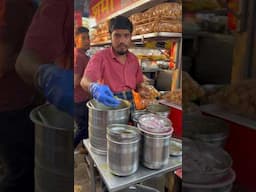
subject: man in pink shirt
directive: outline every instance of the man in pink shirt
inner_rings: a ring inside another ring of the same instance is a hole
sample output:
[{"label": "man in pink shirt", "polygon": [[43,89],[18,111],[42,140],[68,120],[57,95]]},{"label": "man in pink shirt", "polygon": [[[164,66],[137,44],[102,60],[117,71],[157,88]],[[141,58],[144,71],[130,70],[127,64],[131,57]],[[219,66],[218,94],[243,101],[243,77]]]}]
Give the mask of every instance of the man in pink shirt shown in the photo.
[{"label": "man in pink shirt", "polygon": [[111,19],[109,27],[110,34],[111,36],[112,46],[96,53],[91,59],[88,64],[81,82],[81,85],[85,91],[89,91],[96,100],[108,106],[115,107],[119,105],[120,101],[115,98],[114,96],[124,99],[126,99],[133,103],[133,98],[131,90],[140,89],[143,85],[143,76],[141,68],[139,64],[138,60],[135,55],[131,53],[128,49],[131,42],[131,38],[133,29],[132,23],[130,22],[128,18],[122,16],[118,16],[115,18]]},{"label": "man in pink shirt", "polygon": [[1,89],[0,98],[0,192],[12,192],[19,191],[34,192],[34,126],[29,117],[29,111],[35,107],[34,99],[36,94],[34,89],[25,84],[15,71],[15,62],[22,46],[26,32],[31,22],[37,7],[32,0],[24,0],[20,1],[12,0],[0,0],[0,91]]},{"label": "man in pink shirt", "polygon": [[80,141],[86,138],[88,138],[88,109],[86,105],[86,103],[89,99],[89,93],[85,92],[82,88],[80,84],[81,79],[83,75],[83,73],[89,60],[89,57],[85,54],[86,52],[90,47],[89,31],[87,28],[83,27],[78,27],[75,31],[75,38],[74,59],[74,102],[75,100],[74,109],[74,116],[76,123],[78,127],[74,136],[74,147],[75,149],[80,142]]},{"label": "man in pink shirt", "polygon": [[[40,5],[35,14],[27,32],[22,48],[16,61],[15,70],[22,80],[42,94],[47,101],[57,107],[59,109],[73,116],[74,96],[74,83],[73,59],[74,47],[73,43],[74,41],[74,10],[73,12],[74,1],[68,0],[41,0]],[[60,184],[59,182],[63,179],[61,174],[55,174],[52,170],[51,172],[47,172],[43,178],[38,175],[34,178],[40,181],[38,184],[39,188],[43,187],[40,182],[46,182],[48,178],[57,178],[51,182],[56,182],[56,185],[47,188],[50,191],[61,191]],[[74,169],[73,164],[68,162],[73,162],[73,148],[66,147],[67,158],[62,161],[66,163],[63,167],[63,173],[72,177]],[[68,178],[62,191],[73,191],[73,180]],[[69,138],[62,134],[61,134],[68,144],[72,143],[73,139],[73,135],[71,133]],[[24,191],[28,192],[30,190],[24,189],[16,189],[9,192]],[[58,144],[50,136],[48,145],[54,142]],[[33,183],[27,184],[26,187],[31,187]],[[19,152],[19,145],[15,150]],[[34,163],[34,157],[31,162]],[[19,0],[16,2],[24,2]],[[33,142],[30,146],[34,146]],[[44,136],[49,134],[43,134]],[[58,146],[62,148],[64,146]],[[52,188],[55,186],[56,189]]]},{"label": "man in pink shirt", "polygon": [[72,115],[73,115],[74,98],[73,91],[74,86],[73,85],[73,43],[74,39],[73,35],[74,29],[74,22],[73,1],[67,0],[42,0],[38,9],[29,28],[21,51],[16,62],[16,71],[25,82],[41,91],[41,92],[47,101],[54,105],[59,109]]}]

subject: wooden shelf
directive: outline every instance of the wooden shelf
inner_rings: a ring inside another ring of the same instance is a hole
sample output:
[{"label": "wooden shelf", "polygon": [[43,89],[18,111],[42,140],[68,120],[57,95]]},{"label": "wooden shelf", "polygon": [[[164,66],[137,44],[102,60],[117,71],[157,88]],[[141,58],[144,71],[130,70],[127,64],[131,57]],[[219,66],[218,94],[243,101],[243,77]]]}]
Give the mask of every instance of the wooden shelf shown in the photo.
[{"label": "wooden shelf", "polygon": [[95,25],[89,27],[95,27],[100,23],[102,23],[110,19],[119,15],[127,16],[127,17],[135,13],[141,12],[158,4],[164,2],[168,1],[166,0],[140,0],[136,2],[135,2],[128,6],[118,11],[117,11],[110,15],[105,18]]},{"label": "wooden shelf", "polygon": [[132,37],[132,40],[137,40],[156,38],[178,38],[182,37],[182,33],[178,33],[166,32],[153,32],[155,33],[150,33],[146,34],[138,35]]},{"label": "wooden shelf", "polygon": [[[163,39],[176,38],[180,38],[182,37],[182,33],[163,32],[153,32],[155,33],[151,33],[139,35],[132,36],[132,41],[139,41],[137,40],[143,41],[147,39]],[[91,43],[91,46],[102,46],[111,44],[111,41],[109,40],[107,41],[105,41],[97,43]]]}]

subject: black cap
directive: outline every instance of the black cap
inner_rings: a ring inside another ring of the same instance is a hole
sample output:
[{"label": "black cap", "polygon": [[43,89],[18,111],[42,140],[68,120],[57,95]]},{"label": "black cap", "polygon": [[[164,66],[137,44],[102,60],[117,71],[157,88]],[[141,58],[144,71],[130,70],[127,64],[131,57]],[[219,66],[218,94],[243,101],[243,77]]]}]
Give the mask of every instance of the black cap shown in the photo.
[{"label": "black cap", "polygon": [[109,32],[111,33],[114,31],[112,30],[119,29],[126,29],[130,31],[132,34],[133,28],[133,26],[131,22],[127,17],[122,16],[118,16],[116,17],[111,19],[109,25]]}]

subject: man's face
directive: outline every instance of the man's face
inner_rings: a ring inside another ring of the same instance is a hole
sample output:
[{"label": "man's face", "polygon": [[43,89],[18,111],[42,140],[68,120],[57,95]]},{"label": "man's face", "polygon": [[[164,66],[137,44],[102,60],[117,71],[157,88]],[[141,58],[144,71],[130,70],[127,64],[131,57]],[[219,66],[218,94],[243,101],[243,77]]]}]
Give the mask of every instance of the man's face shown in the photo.
[{"label": "man's face", "polygon": [[76,48],[82,49],[84,50],[88,50],[90,47],[90,43],[89,34],[85,32],[86,33],[82,33],[76,36],[75,40]]},{"label": "man's face", "polygon": [[115,29],[111,34],[112,46],[114,50],[118,55],[122,55],[126,54],[130,45],[131,41],[131,33],[126,29]]}]

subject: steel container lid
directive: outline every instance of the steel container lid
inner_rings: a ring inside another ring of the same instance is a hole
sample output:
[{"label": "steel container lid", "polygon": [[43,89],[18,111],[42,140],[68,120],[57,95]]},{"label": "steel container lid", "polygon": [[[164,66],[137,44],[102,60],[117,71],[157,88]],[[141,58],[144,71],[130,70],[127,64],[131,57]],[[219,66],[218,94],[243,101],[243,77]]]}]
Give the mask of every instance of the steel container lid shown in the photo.
[{"label": "steel container lid", "polygon": [[132,142],[137,140],[140,139],[140,134],[138,128],[136,128],[136,127],[124,124],[112,124],[107,127],[107,134],[109,138],[110,139],[117,142]]},{"label": "steel container lid", "polygon": [[171,135],[173,131],[172,123],[168,118],[155,114],[144,114],[146,115],[141,115],[138,120],[138,128],[143,132],[154,135]]}]

